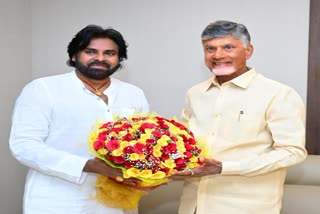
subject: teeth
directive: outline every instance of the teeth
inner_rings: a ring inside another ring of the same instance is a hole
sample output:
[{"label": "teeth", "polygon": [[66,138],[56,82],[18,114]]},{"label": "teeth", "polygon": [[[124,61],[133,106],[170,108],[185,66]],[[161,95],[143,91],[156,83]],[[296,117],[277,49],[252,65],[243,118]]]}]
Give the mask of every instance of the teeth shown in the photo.
[{"label": "teeth", "polygon": [[227,64],[227,62],[215,62],[212,64],[216,65]]}]

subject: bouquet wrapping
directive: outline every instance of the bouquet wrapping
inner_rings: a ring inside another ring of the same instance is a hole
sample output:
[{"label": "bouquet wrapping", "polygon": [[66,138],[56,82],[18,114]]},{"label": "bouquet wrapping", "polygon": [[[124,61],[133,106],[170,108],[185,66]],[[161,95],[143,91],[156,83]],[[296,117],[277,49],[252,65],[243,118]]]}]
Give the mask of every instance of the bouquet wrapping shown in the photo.
[{"label": "bouquet wrapping", "polygon": [[[141,187],[155,187],[168,182],[172,171],[192,169],[202,164],[198,161],[199,155],[204,156],[204,142],[200,140],[196,140],[192,132],[183,124],[174,119],[167,119],[155,114],[143,115],[114,118],[114,122],[100,123],[96,129],[92,131],[89,137],[89,147],[92,154],[97,157],[103,160],[109,165],[122,170],[124,179],[132,177],[139,179]],[[96,195],[96,199],[110,207],[115,207],[130,210],[137,208],[140,198],[146,193],[144,191],[118,183],[104,176],[98,176],[96,187],[97,191]]]}]

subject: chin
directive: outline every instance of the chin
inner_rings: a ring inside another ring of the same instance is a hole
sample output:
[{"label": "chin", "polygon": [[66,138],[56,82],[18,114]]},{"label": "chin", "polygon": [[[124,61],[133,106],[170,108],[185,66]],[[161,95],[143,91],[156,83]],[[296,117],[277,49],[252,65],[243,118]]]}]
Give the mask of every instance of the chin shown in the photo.
[{"label": "chin", "polygon": [[232,74],[235,73],[235,69],[232,67],[230,68],[216,69],[214,68],[211,70],[212,72],[213,73],[217,76],[227,76]]}]

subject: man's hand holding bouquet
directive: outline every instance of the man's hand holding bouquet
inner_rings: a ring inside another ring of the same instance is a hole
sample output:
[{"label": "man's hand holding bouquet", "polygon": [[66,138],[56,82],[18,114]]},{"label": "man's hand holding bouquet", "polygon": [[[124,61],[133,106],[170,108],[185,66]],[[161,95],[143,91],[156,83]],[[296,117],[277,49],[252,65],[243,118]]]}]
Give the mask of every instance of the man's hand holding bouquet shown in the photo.
[{"label": "man's hand holding bouquet", "polygon": [[137,208],[140,198],[145,194],[145,190],[152,189],[169,181],[172,172],[192,170],[194,168],[200,166],[199,157],[204,155],[203,146],[205,143],[195,139],[193,133],[184,125],[176,120],[164,118],[154,114],[127,117],[118,117],[112,122],[101,124],[89,135],[89,145],[91,153],[97,158],[95,160],[97,164],[105,163],[109,166],[115,169],[113,175],[99,176],[96,184],[97,190],[96,198],[110,207],[114,207],[131,210]]}]

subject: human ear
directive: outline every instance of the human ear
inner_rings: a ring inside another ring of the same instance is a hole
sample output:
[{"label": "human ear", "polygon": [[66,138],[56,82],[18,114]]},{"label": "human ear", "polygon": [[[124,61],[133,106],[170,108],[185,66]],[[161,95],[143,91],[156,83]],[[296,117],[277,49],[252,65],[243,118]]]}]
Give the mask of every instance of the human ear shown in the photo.
[{"label": "human ear", "polygon": [[252,44],[249,44],[246,48],[246,59],[248,59],[252,56],[254,49]]}]

